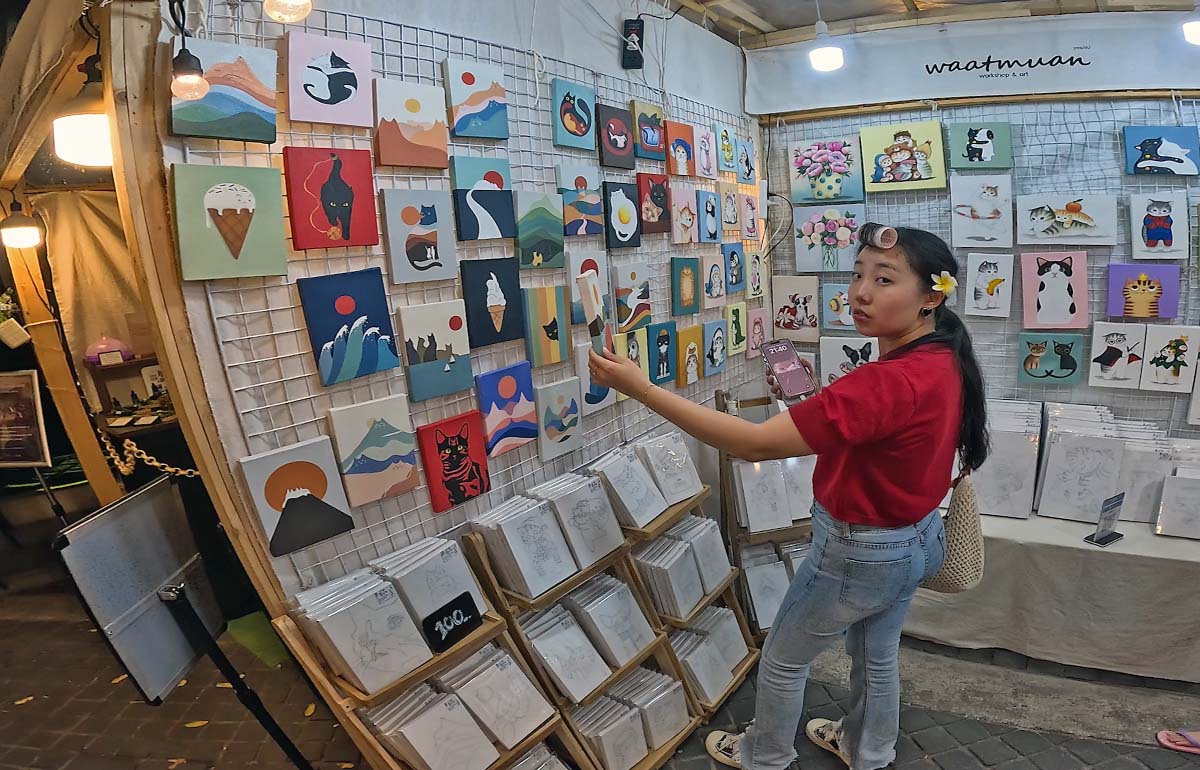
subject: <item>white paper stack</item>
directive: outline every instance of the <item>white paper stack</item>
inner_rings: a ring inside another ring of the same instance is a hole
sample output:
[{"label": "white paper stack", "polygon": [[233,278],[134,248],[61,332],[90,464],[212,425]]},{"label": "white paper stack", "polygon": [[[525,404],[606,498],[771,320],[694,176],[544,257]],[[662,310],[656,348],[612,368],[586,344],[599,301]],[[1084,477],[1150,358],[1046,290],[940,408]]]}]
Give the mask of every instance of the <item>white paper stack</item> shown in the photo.
[{"label": "white paper stack", "polygon": [[572,612],[607,663],[615,669],[623,666],[654,641],[655,635],[629,586],[607,573],[601,573],[565,597],[562,603]]},{"label": "white paper stack", "polygon": [[540,612],[527,613],[518,618],[518,622],[557,685],[566,696],[576,703],[587,697],[611,675],[612,671],[575,617],[560,604],[556,604]]},{"label": "white paper stack", "polygon": [[735,460],[731,463],[739,523],[751,532],[759,532],[791,527],[793,519],[784,479],[782,462],[775,460],[755,463]]},{"label": "white paper stack", "polygon": [[602,478],[607,486],[615,511],[623,526],[642,528],[667,509],[668,504],[651,477],[649,471],[629,447],[619,447],[598,460],[590,467],[589,472]]},{"label": "white paper stack", "polygon": [[745,578],[751,602],[751,615],[759,629],[767,629],[772,626],[790,583],[789,572],[770,544],[743,549],[741,557]]},{"label": "white paper stack", "polygon": [[991,451],[983,466],[971,475],[980,514],[1016,518],[1028,518],[1032,512],[1037,475],[1042,413],[1042,403],[1016,400],[988,400],[987,405]]},{"label": "white paper stack", "polygon": [[424,637],[394,586],[383,578],[365,571],[359,571],[336,581],[302,592],[296,596],[295,617],[308,636],[322,651],[333,670],[367,694],[378,691],[429,660],[433,656]]},{"label": "white paper stack", "polygon": [[739,667],[749,652],[736,615],[732,610],[726,607],[711,606],[704,609],[690,625],[690,630],[708,636],[728,667],[731,673]]},{"label": "white paper stack", "polygon": [[800,541],[791,541],[778,543],[778,549],[781,560],[787,567],[789,575],[793,579],[799,566],[807,556],[813,547],[810,539]]},{"label": "white paper stack", "polygon": [[583,569],[594,563],[622,545],[624,541],[624,535],[619,526],[610,501],[599,478],[568,473],[525,491],[526,496],[548,501],[552,507],[578,566]]},{"label": "white paper stack", "polygon": [[419,770],[484,770],[499,758],[499,753],[458,695],[437,693],[424,683],[389,703],[364,712],[367,723],[387,749],[404,762]]},{"label": "white paper stack", "polygon": [[478,613],[482,616],[487,607],[482,591],[467,563],[458,542],[442,538],[431,537],[371,561],[370,567],[395,585],[418,626],[422,627],[426,618],[463,593],[470,593]]},{"label": "white paper stack", "polygon": [[725,690],[733,680],[732,670],[726,666],[725,658],[717,648],[710,636],[682,629],[678,629],[670,634],[670,642],[683,668],[685,676],[702,702],[709,704],[716,704]]},{"label": "white paper stack", "polygon": [[681,682],[660,673],[638,667],[610,689],[608,696],[640,712],[648,746],[652,750],[663,746],[687,727],[689,720],[685,691]]},{"label": "white paper stack", "polygon": [[1200,539],[1200,468],[1196,467],[1181,466],[1177,468],[1174,475],[1166,478],[1163,487],[1160,506],[1155,527],[1156,534],[1167,536]]},{"label": "white paper stack", "polygon": [[685,542],[691,546],[700,576],[705,594],[711,593],[732,571],[732,566],[725,548],[719,525],[713,520],[688,514],[665,533],[664,537]]},{"label": "white paper stack", "polygon": [[640,711],[605,695],[589,706],[575,709],[572,715],[581,732],[601,761],[604,770],[630,770],[648,754],[648,744]]},{"label": "white paper stack", "polygon": [[512,764],[510,770],[569,770],[568,766],[543,743],[539,743]]},{"label": "white paper stack", "polygon": [[536,597],[577,572],[578,568],[551,505],[545,501],[517,496],[470,521],[471,527],[482,535],[499,581],[508,589],[531,598]]},{"label": "white paper stack", "polygon": [[661,436],[642,439],[634,444],[635,450],[645,464],[668,505],[673,505],[698,495],[704,488],[681,433],[672,432]]},{"label": "white paper stack", "polygon": [[642,545],[634,554],[634,560],[648,588],[655,606],[659,612],[677,618],[685,618],[705,596],[704,586],[690,542],[661,537]]},{"label": "white paper stack", "polygon": [[788,502],[788,507],[792,520],[796,522],[810,519],[812,515],[812,508],[815,501],[813,486],[813,476],[817,460],[816,454],[811,456],[786,458],[780,461]]},{"label": "white paper stack", "polygon": [[498,743],[506,749],[510,749],[535,730],[554,714],[554,710],[529,679],[525,672],[508,653],[488,643],[466,660],[436,677],[435,681],[441,690],[457,694],[492,740]]}]

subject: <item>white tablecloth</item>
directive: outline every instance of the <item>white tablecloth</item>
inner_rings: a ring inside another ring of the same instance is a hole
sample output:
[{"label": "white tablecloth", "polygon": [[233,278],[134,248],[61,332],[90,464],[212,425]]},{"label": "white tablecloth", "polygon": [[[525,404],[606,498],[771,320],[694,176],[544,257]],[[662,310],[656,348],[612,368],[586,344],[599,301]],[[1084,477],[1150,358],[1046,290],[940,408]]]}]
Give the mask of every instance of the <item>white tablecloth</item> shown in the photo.
[{"label": "white tablecloth", "polygon": [[912,636],[962,648],[1002,648],[1043,660],[1159,678],[1200,682],[1200,541],[1155,536],[1148,524],[1119,522],[1124,539],[1104,549],[1085,543],[1082,538],[1094,530],[1094,525],[1037,517],[1026,520],[983,517],[987,565],[982,583],[974,590],[957,596],[918,591],[904,631]]}]

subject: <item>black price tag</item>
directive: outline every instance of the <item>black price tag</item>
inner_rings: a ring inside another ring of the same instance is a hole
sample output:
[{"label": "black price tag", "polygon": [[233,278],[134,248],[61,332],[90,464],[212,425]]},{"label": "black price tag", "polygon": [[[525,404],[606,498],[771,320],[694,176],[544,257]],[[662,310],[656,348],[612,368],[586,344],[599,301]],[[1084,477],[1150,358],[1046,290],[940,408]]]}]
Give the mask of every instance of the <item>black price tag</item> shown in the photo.
[{"label": "black price tag", "polygon": [[434,653],[441,653],[448,649],[482,625],[482,615],[476,606],[471,593],[467,591],[460,594],[423,620],[422,629],[428,644]]}]

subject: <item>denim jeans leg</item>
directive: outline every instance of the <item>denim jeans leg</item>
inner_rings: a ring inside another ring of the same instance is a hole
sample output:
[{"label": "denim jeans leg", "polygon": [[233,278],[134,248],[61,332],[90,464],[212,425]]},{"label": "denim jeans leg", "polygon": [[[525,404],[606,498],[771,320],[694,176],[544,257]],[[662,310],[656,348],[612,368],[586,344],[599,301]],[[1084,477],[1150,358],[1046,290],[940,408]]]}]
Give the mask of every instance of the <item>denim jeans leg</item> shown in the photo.
[{"label": "denim jeans leg", "polygon": [[843,723],[844,746],[851,756],[853,770],[874,770],[885,767],[895,759],[895,747],[899,732],[900,682],[898,666],[898,651],[902,628],[912,597],[911,591],[907,596],[887,609],[852,625],[847,635],[847,649],[852,659],[851,682],[851,709]]}]

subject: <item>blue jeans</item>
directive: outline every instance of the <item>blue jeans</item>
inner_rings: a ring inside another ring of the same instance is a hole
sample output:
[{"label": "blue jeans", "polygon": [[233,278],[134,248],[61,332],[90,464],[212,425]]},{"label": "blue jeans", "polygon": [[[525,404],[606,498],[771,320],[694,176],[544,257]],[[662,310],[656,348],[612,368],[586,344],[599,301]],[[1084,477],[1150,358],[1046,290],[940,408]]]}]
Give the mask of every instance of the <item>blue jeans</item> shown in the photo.
[{"label": "blue jeans", "polygon": [[842,750],[850,754],[854,770],[878,770],[894,760],[899,727],[900,688],[898,654],[902,625],[917,586],[940,569],[945,557],[945,537],[941,516],[935,510],[915,525],[891,529],[864,528],[838,521],[819,505],[813,507],[813,548],[798,568],[765,643],[758,675],[756,717],[740,747],[742,767],[748,770],[782,770],[795,759],[794,745],[803,708],[805,687],[813,659],[844,636],[852,660],[850,710],[843,722]]}]

